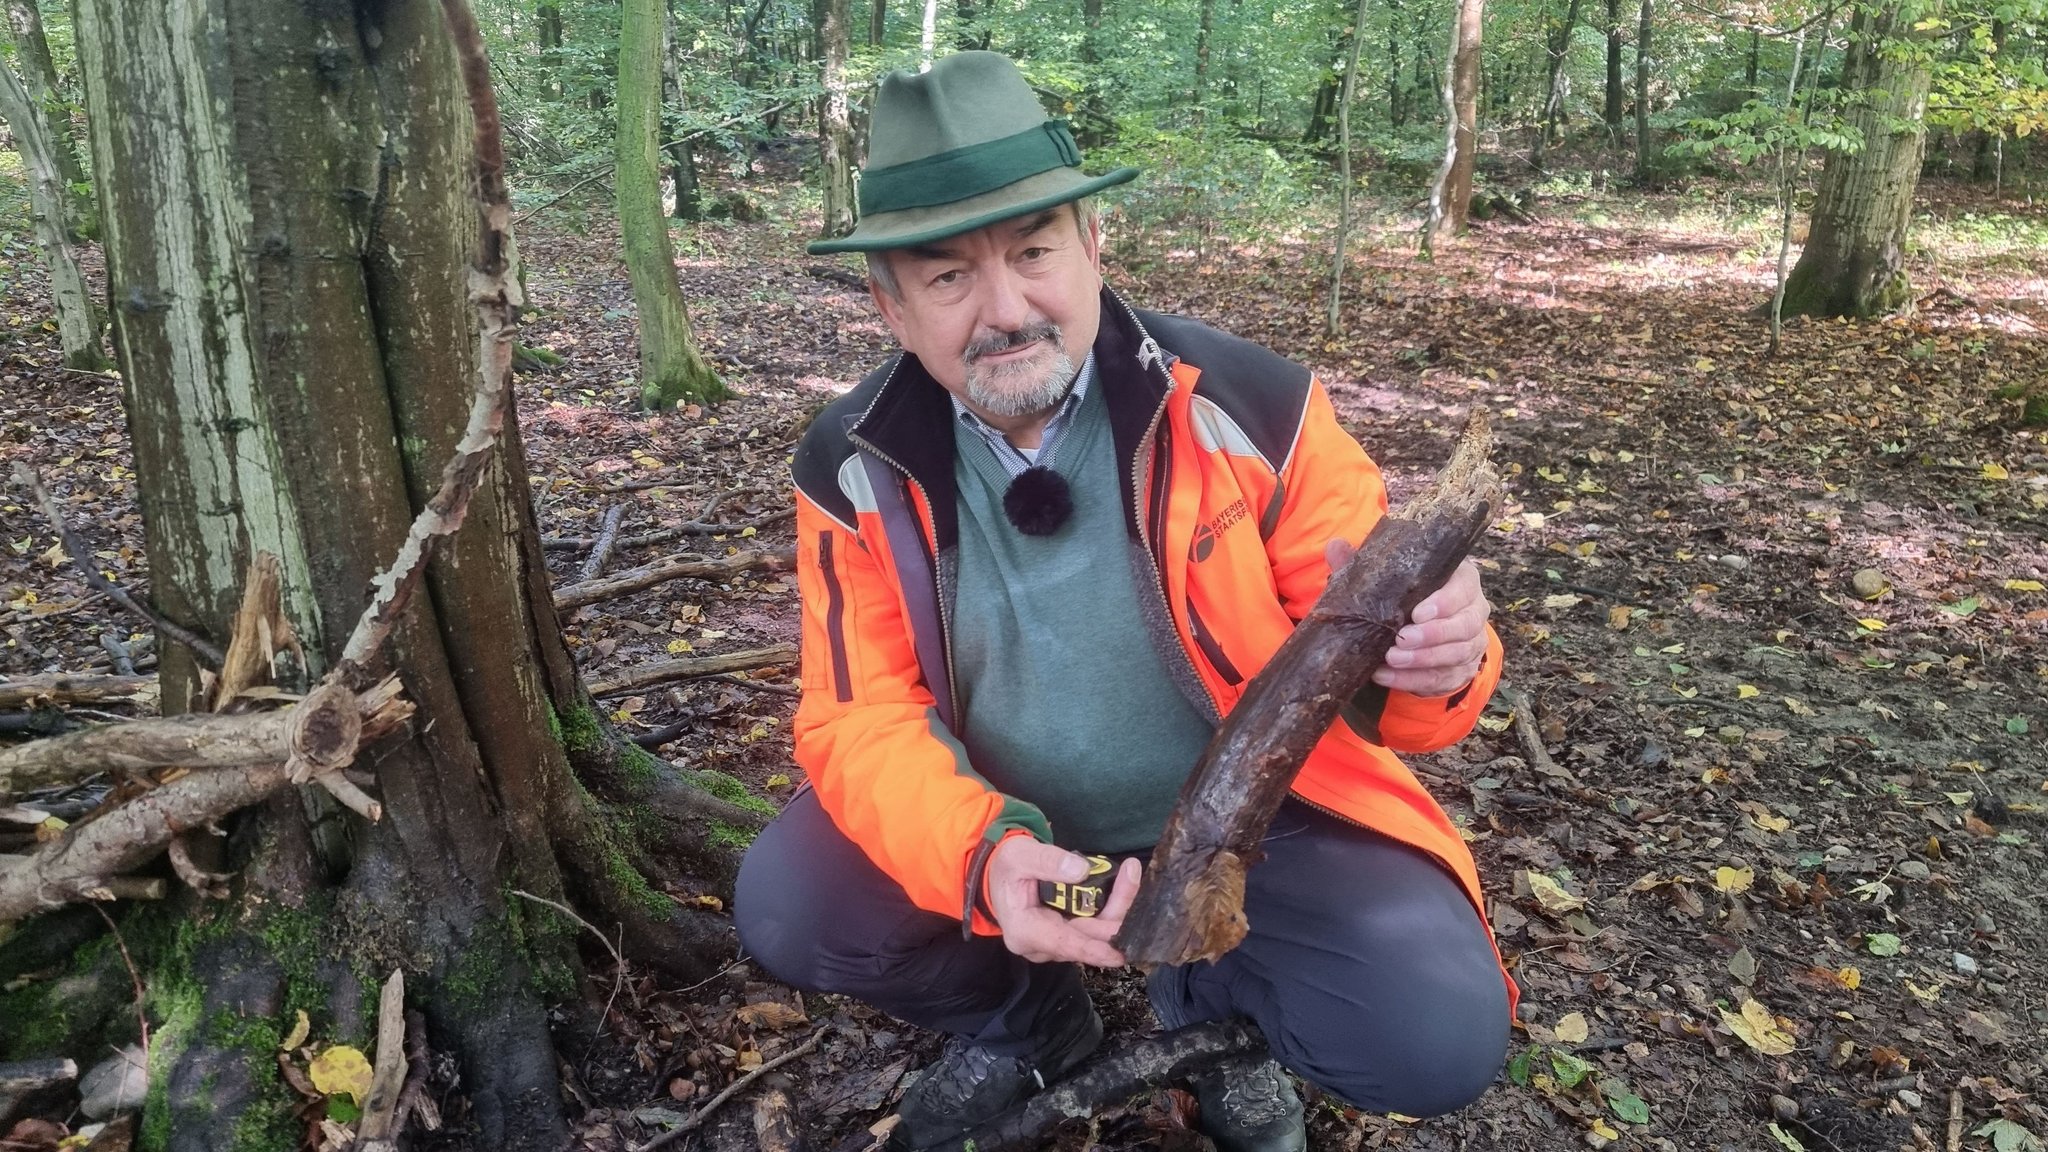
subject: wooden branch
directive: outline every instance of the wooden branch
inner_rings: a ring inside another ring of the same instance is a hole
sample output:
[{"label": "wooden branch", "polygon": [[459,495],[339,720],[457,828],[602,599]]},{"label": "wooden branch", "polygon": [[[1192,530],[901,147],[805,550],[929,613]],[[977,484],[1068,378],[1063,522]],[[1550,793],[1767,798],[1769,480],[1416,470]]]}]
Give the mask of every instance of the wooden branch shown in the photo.
[{"label": "wooden branch", "polygon": [[16,463],[13,474],[14,482],[29,489],[59,537],[61,544],[75,567],[91,588],[105,595],[130,614],[150,625],[167,638],[190,649],[205,667],[217,670],[224,658],[219,648],[196,634],[158,615],[129,596],[127,592],[104,576],[85,544],[71,530],[63,517],[61,507],[44,486],[36,472],[24,464]]},{"label": "wooden branch", "polygon": [[565,613],[592,603],[648,588],[680,578],[724,580],[753,570],[786,571],[794,566],[794,551],[769,552],[743,551],[727,557],[712,559],[694,555],[680,555],[590,581],[568,585],[555,592],[555,607]]},{"label": "wooden branch", "polygon": [[819,1027],[805,1043],[762,1064],[734,1082],[677,1126],[636,1147],[632,1152],[646,1152],[666,1146],[702,1125],[711,1114],[762,1076],[817,1049],[824,1036],[832,1030],[830,1024]]},{"label": "wooden branch", "polygon": [[[693,520],[645,533],[621,538],[617,544],[618,548],[630,549],[671,542],[687,536],[741,535],[751,528],[757,532],[793,519],[795,515],[795,508],[786,508],[749,521],[721,523]],[[543,539],[543,548],[548,551],[580,551],[591,548],[597,542],[595,537],[548,537]]]},{"label": "wooden branch", "polygon": [[399,1118],[399,1102],[409,1071],[405,1050],[406,1021],[404,1007],[405,983],[403,969],[395,969],[382,987],[380,996],[374,1070],[369,1091],[363,1102],[363,1113],[357,1128],[358,1138],[354,1152],[396,1152]]},{"label": "wooden branch", "polygon": [[586,582],[598,579],[611,556],[618,539],[619,529],[628,506],[624,502],[613,505],[607,512],[591,551],[578,573],[578,582]]},{"label": "wooden branch", "polygon": [[74,1061],[64,1058],[50,1058],[0,1063],[0,1096],[23,1094],[73,1082],[78,1078],[78,1069]]},{"label": "wooden branch", "polygon": [[806,1136],[794,1102],[786,1088],[773,1086],[765,1089],[756,1100],[752,1120],[759,1152],[811,1152],[812,1146]]},{"label": "wooden branch", "polygon": [[1070,1118],[1085,1118],[1147,1090],[1206,1071],[1217,1064],[1236,1057],[1263,1055],[1266,1041],[1251,1022],[1240,1020],[1202,1024],[1141,1040],[1132,1047],[1092,1061],[1022,1105],[963,1136],[931,1146],[928,1152],[1022,1152],[1039,1147],[1060,1123]]},{"label": "wooden branch", "polygon": [[193,714],[104,725],[30,742],[0,751],[0,796],[71,783],[104,771],[138,772],[175,766],[212,769],[284,760],[291,711],[275,711],[234,715]]},{"label": "wooden branch", "polygon": [[764,648],[744,650],[725,654],[661,661],[624,671],[612,679],[594,682],[588,688],[593,698],[615,695],[661,684],[789,663],[798,659],[798,649],[795,645],[782,644]]},{"label": "wooden branch", "polygon": [[[346,724],[295,719],[272,762],[185,774],[109,810],[92,820],[74,824],[18,862],[0,871],[0,925],[78,900],[162,896],[162,880],[137,880],[123,875],[154,857],[179,830],[200,827],[259,800],[290,782],[285,760],[294,752],[294,731],[304,731],[302,754],[332,757],[318,739],[322,734],[346,730]],[[361,743],[369,743],[397,729],[413,713],[412,705],[399,697],[395,678],[388,678],[373,689],[345,699],[361,714],[356,729]],[[230,722],[237,717],[216,717],[214,723]]]},{"label": "wooden branch", "polygon": [[15,709],[27,707],[37,703],[62,704],[99,703],[134,700],[155,695],[158,682],[156,675],[122,676],[84,676],[60,673],[48,675],[20,677],[0,683],[0,708]]},{"label": "wooden branch", "polygon": [[1130,962],[1143,965],[1174,964],[1218,957],[1237,945],[1247,928],[1243,910],[1244,870],[1260,858],[1258,845],[1298,771],[1346,702],[1368,685],[1416,605],[1443,584],[1492,520],[1501,495],[1499,480],[1487,460],[1491,442],[1485,412],[1475,410],[1447,466],[1428,491],[1374,525],[1365,542],[1330,579],[1323,595],[1252,682],[1215,734],[1185,786],[1152,857],[1147,879],[1115,942]]},{"label": "wooden branch", "polygon": [[469,299],[479,319],[479,362],[467,428],[442,472],[440,488],[417,514],[390,567],[372,579],[374,594],[345,646],[338,672],[368,666],[393,630],[421,578],[432,547],[459,529],[492,450],[496,447],[509,404],[519,308],[523,300],[512,258],[509,194],[505,179],[501,124],[482,38],[473,14],[464,0],[441,0],[473,115],[473,139],[479,219],[478,249],[469,274]]}]

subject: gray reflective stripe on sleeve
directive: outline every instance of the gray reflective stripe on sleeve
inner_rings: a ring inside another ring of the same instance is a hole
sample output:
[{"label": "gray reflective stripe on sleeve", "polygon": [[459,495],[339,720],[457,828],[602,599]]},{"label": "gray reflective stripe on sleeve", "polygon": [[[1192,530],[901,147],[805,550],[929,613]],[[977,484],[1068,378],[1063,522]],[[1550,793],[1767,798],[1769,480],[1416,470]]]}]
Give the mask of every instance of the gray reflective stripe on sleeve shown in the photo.
[{"label": "gray reflective stripe on sleeve", "polygon": [[908,614],[914,649],[926,686],[933,695],[941,722],[950,730],[955,724],[935,575],[920,527],[905,494],[905,485],[891,466],[863,451],[853,457],[860,463],[896,569]]},{"label": "gray reflective stripe on sleeve", "polygon": [[878,512],[879,506],[873,486],[862,463],[861,454],[855,452],[840,466],[837,477],[839,488],[852,504],[856,512]]},{"label": "gray reflective stripe on sleeve", "polygon": [[1198,444],[1206,451],[1223,451],[1230,455],[1259,459],[1277,471],[1277,467],[1258,448],[1238,424],[1215,403],[1200,395],[1191,397],[1189,408],[1190,424]]}]

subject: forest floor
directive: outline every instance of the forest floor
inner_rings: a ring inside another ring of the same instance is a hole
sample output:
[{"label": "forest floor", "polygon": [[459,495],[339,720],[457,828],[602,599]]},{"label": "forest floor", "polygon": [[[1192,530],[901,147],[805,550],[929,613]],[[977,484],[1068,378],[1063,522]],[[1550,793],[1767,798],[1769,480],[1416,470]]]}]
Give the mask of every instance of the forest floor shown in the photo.
[{"label": "forest floor", "polygon": [[[1536,224],[1486,223],[1431,263],[1417,262],[1404,218],[1355,244],[1342,335],[1322,335],[1329,260],[1322,234],[1249,243],[1163,229],[1112,241],[1109,281],[1147,307],[1189,313],[1313,366],[1401,500],[1441,463],[1467,410],[1493,408],[1512,501],[1480,549],[1521,715],[1504,692],[1469,740],[1414,764],[1474,846],[1503,951],[1524,994],[1511,1065],[1495,1090],[1460,1115],[1418,1122],[1314,1104],[1314,1148],[1549,1150],[1584,1144],[1695,1150],[2024,1149],[2048,1133],[2048,928],[2038,895],[2048,886],[2048,431],[2022,429],[2006,387],[2048,378],[2048,216],[1964,190],[1931,187],[1914,255],[1918,309],[1884,323],[1791,323],[1776,358],[1754,307],[1768,295],[1776,232],[1742,190],[1544,201]],[[705,348],[740,395],[717,409],[635,413],[632,299],[614,235],[557,207],[522,230],[532,313],[522,339],[562,358],[521,378],[520,414],[558,581],[570,581],[608,508],[625,505],[625,535],[692,518],[753,527],[698,540],[699,551],[788,542],[787,456],[809,415],[889,352],[854,264],[801,255],[815,218],[791,182],[748,184],[768,218],[679,229],[681,277]],[[597,1052],[569,1061],[586,1148],[625,1148],[832,1020],[819,1051],[783,1070],[820,1148],[857,1148],[938,1043],[849,1002],[801,998],[740,963],[702,988],[665,990],[640,973],[643,1012],[612,1006]],[[24,241],[0,259],[0,467],[37,466],[115,579],[143,587],[147,574],[117,381],[60,370]],[[717,587],[680,582],[580,609],[564,622],[592,678],[685,652],[708,654],[797,639],[794,580],[767,574]],[[692,768],[721,768],[777,801],[802,780],[788,759],[793,666],[605,699],[628,734],[689,722],[662,754]],[[0,511],[0,675],[105,667],[99,632],[136,633],[69,570],[33,504],[17,491]],[[1059,1148],[1194,1150],[1184,1094],[1164,1092],[1061,1133]],[[1135,977],[1096,980],[1115,1045],[1153,1026]],[[752,1147],[745,1106],[726,1108],[699,1138],[714,1147]],[[622,550],[616,569],[678,549]]]}]

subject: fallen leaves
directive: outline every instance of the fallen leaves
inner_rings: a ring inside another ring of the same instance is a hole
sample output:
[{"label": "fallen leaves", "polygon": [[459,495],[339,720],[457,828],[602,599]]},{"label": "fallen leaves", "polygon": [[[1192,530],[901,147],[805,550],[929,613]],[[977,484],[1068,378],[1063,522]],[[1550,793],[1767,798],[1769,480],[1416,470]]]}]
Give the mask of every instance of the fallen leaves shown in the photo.
[{"label": "fallen leaves", "polygon": [[310,1063],[308,1073],[315,1088],[327,1095],[345,1095],[358,1104],[369,1094],[373,1073],[372,1065],[361,1051],[349,1045],[335,1045],[326,1049]]},{"label": "fallen leaves", "polygon": [[1761,1054],[1769,1056],[1788,1055],[1797,1049],[1797,1042],[1785,1023],[1775,1016],[1759,1001],[1751,999],[1744,1002],[1739,1013],[1730,1011],[1724,1007],[1717,1009],[1725,1026],[1746,1045]]}]

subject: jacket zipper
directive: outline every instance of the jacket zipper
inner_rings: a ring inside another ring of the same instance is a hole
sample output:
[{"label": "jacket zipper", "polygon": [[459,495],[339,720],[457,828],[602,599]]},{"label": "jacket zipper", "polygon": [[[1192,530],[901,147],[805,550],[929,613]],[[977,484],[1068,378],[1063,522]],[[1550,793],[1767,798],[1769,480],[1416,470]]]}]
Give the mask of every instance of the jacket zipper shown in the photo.
[{"label": "jacket zipper", "polygon": [[[948,679],[948,703],[955,725],[962,723],[957,690],[958,679],[954,664],[952,612],[948,590],[945,586],[941,565],[935,549],[929,557],[935,589],[938,596],[942,646]],[[863,437],[849,433],[849,439],[898,471],[916,491],[929,509],[932,505],[930,495],[908,468]],[[883,395],[887,393],[901,367],[901,356],[862,417],[863,422]]]}]

